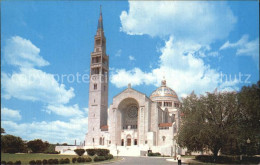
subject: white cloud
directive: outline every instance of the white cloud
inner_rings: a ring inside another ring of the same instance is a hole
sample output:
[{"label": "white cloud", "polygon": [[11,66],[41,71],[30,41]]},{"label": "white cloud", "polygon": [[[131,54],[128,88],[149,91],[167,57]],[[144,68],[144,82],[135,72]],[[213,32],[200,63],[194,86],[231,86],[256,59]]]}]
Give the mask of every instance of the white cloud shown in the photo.
[{"label": "white cloud", "polygon": [[63,143],[65,142],[73,145],[76,138],[77,142],[84,140],[85,134],[87,130],[88,122],[88,118],[86,117],[79,117],[81,118],[76,117],[78,118],[73,118],[66,122],[58,120],[49,122],[44,121],[40,122],[24,123],[19,124],[15,122],[11,121],[1,121],[2,126],[6,131],[9,134],[11,134],[22,137],[25,140],[31,140],[39,138],[45,140],[46,140],[52,143],[58,143],[56,142]]},{"label": "white cloud", "polygon": [[[72,106],[56,105],[48,105],[45,110],[46,112],[52,114],[50,113],[54,113],[61,116],[70,117],[82,117],[83,115],[83,111],[80,110],[77,104],[76,104]],[[85,108],[84,110],[86,111]]]},{"label": "white cloud", "polygon": [[29,40],[24,39],[18,36],[11,37],[13,38],[8,39],[4,48],[4,55],[6,62],[12,65],[23,67],[45,66],[50,64],[48,62],[42,58],[39,54],[40,53],[40,49],[37,47]]},{"label": "white cloud", "polygon": [[19,120],[21,120],[22,116],[21,116],[19,111],[18,110],[8,109],[10,108],[1,107],[1,119],[2,121],[11,120],[16,120],[14,121]]},{"label": "white cloud", "polygon": [[[194,56],[200,51],[204,51],[205,55],[207,50],[205,47],[195,43],[189,42],[174,41],[171,36],[170,39],[165,43],[165,47],[161,48],[160,66],[151,70],[151,72],[143,72],[141,69],[137,68],[127,71],[124,69],[117,69],[111,73],[111,81],[115,86],[119,87],[123,87],[130,83],[134,86],[143,84],[159,86],[162,79],[165,75],[167,81],[167,85],[173,89],[181,96],[185,96],[195,89],[195,92],[199,94],[209,91],[213,91],[217,86],[221,91],[225,86],[221,86],[220,78],[220,74],[215,70],[206,65],[202,59]],[[233,86],[237,85],[237,83],[234,83]]]},{"label": "white cloud", "polygon": [[237,42],[233,43],[231,43],[228,41],[221,46],[220,49],[221,50],[227,49],[230,48],[235,48],[237,49],[236,54],[237,55],[252,56],[258,63],[259,55],[259,38],[258,38],[254,40],[249,41],[249,36],[247,35],[243,35]]},{"label": "white cloud", "polygon": [[75,96],[73,87],[67,90],[66,90],[64,84],[60,84],[55,80],[54,75],[46,73],[40,70],[32,68],[21,68],[20,71],[11,75],[4,73],[2,73],[2,86],[4,93],[4,97],[8,99],[12,97],[17,98],[23,100],[40,101],[51,104],[58,103],[64,104],[69,102],[69,100]]},{"label": "white cloud", "polygon": [[134,61],[136,59],[134,57],[130,55],[129,58],[130,61]]},{"label": "white cloud", "polygon": [[234,24],[236,23],[236,18],[230,9],[225,2],[214,2],[198,1],[194,2],[168,1],[129,1],[129,11],[123,11],[120,16],[122,26],[121,30],[131,35],[140,35],[147,34],[151,36],[164,36],[173,35],[177,40],[181,38],[182,40],[191,39],[200,43],[208,44],[212,42],[217,39],[222,39],[228,36],[229,32],[233,29]]}]

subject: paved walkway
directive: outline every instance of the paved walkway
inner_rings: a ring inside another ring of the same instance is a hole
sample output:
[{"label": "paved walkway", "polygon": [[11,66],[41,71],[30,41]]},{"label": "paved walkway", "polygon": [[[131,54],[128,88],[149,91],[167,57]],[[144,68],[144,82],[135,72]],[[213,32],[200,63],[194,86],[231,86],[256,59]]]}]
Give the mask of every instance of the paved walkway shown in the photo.
[{"label": "paved walkway", "polygon": [[113,163],[113,164],[132,165],[147,165],[145,164],[150,165],[166,165],[170,164],[173,165],[177,165],[177,162],[166,161],[168,160],[165,160],[170,158],[160,157],[123,157],[123,160]]}]

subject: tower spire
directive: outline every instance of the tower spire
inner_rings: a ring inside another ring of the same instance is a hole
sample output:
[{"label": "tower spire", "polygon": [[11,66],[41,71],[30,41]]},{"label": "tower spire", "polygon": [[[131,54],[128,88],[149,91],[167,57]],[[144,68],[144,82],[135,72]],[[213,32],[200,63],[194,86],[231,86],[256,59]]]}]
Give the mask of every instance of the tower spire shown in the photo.
[{"label": "tower spire", "polygon": [[103,25],[102,12],[102,7],[100,4],[100,16],[98,22],[98,27],[96,28],[101,29],[103,30]]}]

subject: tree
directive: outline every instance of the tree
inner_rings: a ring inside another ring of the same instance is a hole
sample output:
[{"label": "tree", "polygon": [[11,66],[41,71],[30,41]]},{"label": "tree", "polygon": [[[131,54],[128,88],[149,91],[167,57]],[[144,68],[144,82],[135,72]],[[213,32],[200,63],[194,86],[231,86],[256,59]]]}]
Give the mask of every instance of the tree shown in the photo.
[{"label": "tree", "polygon": [[23,141],[20,137],[18,137],[11,135],[5,135],[1,136],[1,151],[9,153],[11,153],[24,152],[26,149],[25,143]]},{"label": "tree", "polygon": [[49,144],[48,142],[44,142],[40,139],[34,139],[36,140],[29,141],[27,144],[27,145],[32,151],[32,152],[36,153],[40,153],[43,152],[48,148]]},{"label": "tree", "polygon": [[186,147],[192,151],[201,151],[204,149],[210,149],[215,157],[220,150],[225,144],[228,139],[234,137],[237,130],[236,122],[239,118],[238,114],[238,104],[237,97],[236,93],[232,92],[227,92],[219,93],[216,92],[212,93],[207,93],[206,95],[202,95],[198,97],[193,93],[189,96],[183,100],[183,106],[180,108],[184,116],[180,130],[178,136],[178,142],[181,147]]},{"label": "tree", "polygon": [[4,134],[5,132],[4,128],[1,128],[1,134]]},{"label": "tree", "polygon": [[85,150],[83,149],[75,149],[74,151],[78,156],[82,156],[85,152]]},{"label": "tree", "polygon": [[[237,142],[240,148],[246,148],[247,152],[246,154],[260,154],[260,144],[259,146],[260,140],[260,88],[260,81],[258,81],[257,84],[253,84],[250,86],[244,86],[238,94],[238,98],[240,115],[239,127],[240,127],[238,135],[238,140]],[[250,138],[250,142],[251,143],[247,144],[246,140]]]}]

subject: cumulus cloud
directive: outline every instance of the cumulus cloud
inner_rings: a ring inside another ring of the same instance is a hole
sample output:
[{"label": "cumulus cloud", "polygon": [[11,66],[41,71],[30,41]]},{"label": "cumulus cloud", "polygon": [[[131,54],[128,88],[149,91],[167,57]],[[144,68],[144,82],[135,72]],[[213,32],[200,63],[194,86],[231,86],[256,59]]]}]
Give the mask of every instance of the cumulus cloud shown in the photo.
[{"label": "cumulus cloud", "polygon": [[40,66],[38,67],[49,65],[49,62],[45,60],[39,55],[40,51],[40,49],[33,44],[32,43],[30,40],[25,39],[18,36],[14,36],[7,40],[6,44],[4,48],[4,56],[7,63],[13,65],[23,67],[29,67]]},{"label": "cumulus cloud", "polygon": [[5,107],[1,107],[1,120],[3,121],[12,120],[16,121],[17,120],[21,120],[22,116],[21,116],[19,111],[17,110],[10,109]]},{"label": "cumulus cloud", "polygon": [[130,55],[129,58],[130,61],[134,61],[135,59],[135,57]]},{"label": "cumulus cloud", "polygon": [[159,51],[161,53],[159,63],[159,67],[153,69],[149,72],[144,72],[139,68],[134,68],[129,70],[121,69],[116,69],[112,71],[111,77],[111,81],[115,86],[120,87],[127,86],[128,83],[132,83],[133,86],[142,84],[159,86],[163,76],[167,81],[167,85],[175,90],[181,96],[185,96],[195,89],[195,92],[199,94],[214,90],[217,86],[221,90],[228,87],[236,86],[238,82],[230,84],[220,85],[225,82],[220,82],[220,72],[212,68],[204,62],[203,58],[208,57],[214,57],[219,56],[219,53],[211,49],[210,44],[220,39],[226,38],[235,25],[237,19],[233,14],[226,2],[209,2],[203,1],[197,2],[163,1],[146,2],[144,1],[129,1],[129,10],[121,13],[120,17],[122,26],[120,30],[130,35],[148,35],[153,37],[170,38],[165,41],[165,46],[161,47]]},{"label": "cumulus cloud", "polygon": [[39,138],[40,139],[47,140],[52,143],[63,143],[65,142],[70,144],[74,144],[74,140],[81,141],[84,139],[88,124],[88,118],[86,117],[78,117],[70,119],[68,122],[58,120],[49,122],[44,121],[40,122],[24,123],[19,124],[13,121],[1,121],[2,127],[5,128],[6,132],[9,134],[11,134],[22,137],[25,140],[31,140]]},{"label": "cumulus cloud", "polygon": [[[195,89],[195,92],[200,94],[209,91],[213,91],[217,87],[221,90],[228,86],[221,86],[221,82],[220,77],[220,73],[206,64],[204,62],[201,58],[194,56],[200,51],[204,51],[207,55],[206,50],[208,49],[201,45],[193,43],[178,41],[174,41],[173,37],[169,37],[171,38],[165,42],[165,46],[161,49],[160,62],[159,60],[160,66],[151,70],[151,72],[143,72],[141,69],[137,68],[127,71],[124,69],[118,69],[114,70],[111,74],[111,82],[116,86],[120,88],[126,86],[130,82],[133,86],[142,84],[159,86],[162,79],[165,77],[167,81],[167,85],[173,89],[181,96],[185,96]],[[236,85],[239,82],[235,82],[228,87]]]},{"label": "cumulus cloud", "polygon": [[231,43],[228,41],[223,44],[220,48],[220,50],[228,49],[229,48],[233,48],[237,49],[236,51],[236,55],[252,56],[258,63],[259,55],[259,38],[258,38],[254,40],[249,41],[249,36],[247,35],[243,35],[237,42]]},{"label": "cumulus cloud", "polygon": [[[45,110],[48,113],[54,113],[61,116],[68,117],[81,117],[85,114],[82,113],[84,112],[80,110],[78,105],[76,104],[72,106],[56,105],[48,105]],[[85,108],[84,110],[86,111]]]},{"label": "cumulus cloud", "polygon": [[228,36],[229,32],[233,29],[233,27],[236,22],[236,18],[233,14],[231,10],[225,2],[211,2],[201,1],[191,2],[169,1],[141,1],[129,1],[129,11],[123,11],[120,16],[121,24],[122,24],[121,31],[131,35],[140,35],[147,34],[151,36],[165,36],[172,35],[178,39],[187,40],[185,39],[192,40],[191,39],[200,43],[210,43],[218,39],[222,39]]},{"label": "cumulus cloud", "polygon": [[19,72],[16,72],[10,75],[5,73],[2,73],[2,86],[4,93],[4,97],[8,99],[12,97],[23,100],[39,101],[52,104],[53,103],[68,103],[70,99],[74,97],[75,96],[73,87],[67,90],[64,84],[60,84],[55,80],[54,75],[46,73],[40,70],[32,68],[21,68]]}]

